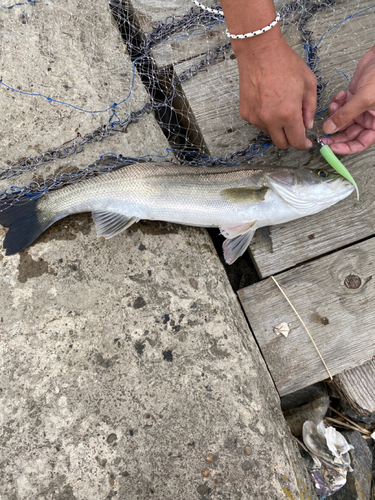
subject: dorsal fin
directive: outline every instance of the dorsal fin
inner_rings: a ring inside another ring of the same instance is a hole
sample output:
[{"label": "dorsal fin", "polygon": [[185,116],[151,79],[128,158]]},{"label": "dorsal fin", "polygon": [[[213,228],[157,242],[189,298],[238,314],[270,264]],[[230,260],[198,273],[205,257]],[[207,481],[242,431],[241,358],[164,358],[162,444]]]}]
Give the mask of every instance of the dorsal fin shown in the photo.
[{"label": "dorsal fin", "polygon": [[102,236],[107,239],[112,237],[118,234],[123,231],[129,227],[134,223],[138,222],[140,218],[134,217],[136,216],[129,217],[125,215],[113,212],[97,211],[93,211],[92,214],[95,224],[98,238]]}]

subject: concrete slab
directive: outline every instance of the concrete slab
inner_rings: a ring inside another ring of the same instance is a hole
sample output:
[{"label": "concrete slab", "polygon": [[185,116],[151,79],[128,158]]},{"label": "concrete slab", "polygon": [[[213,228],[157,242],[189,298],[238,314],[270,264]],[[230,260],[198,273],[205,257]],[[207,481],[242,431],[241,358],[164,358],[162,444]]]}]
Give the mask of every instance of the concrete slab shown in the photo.
[{"label": "concrete slab", "polygon": [[[87,1],[83,4],[78,0],[67,0],[63,3],[54,1],[16,6],[10,10],[0,9],[0,44],[1,48],[0,67],[0,105],[1,113],[0,128],[1,168],[7,168],[15,162],[21,162],[28,157],[34,157],[76,138],[78,133],[83,136],[107,124],[113,113],[113,103],[119,104],[114,108],[118,118],[123,119],[132,111],[140,109],[148,100],[148,96],[134,68],[106,0]],[[135,157],[148,154],[166,154],[167,144],[161,131],[154,119],[147,115],[142,118],[143,130],[130,125],[127,131],[101,141],[85,145],[83,152],[61,161],[56,161],[39,168],[45,178],[58,170],[83,168],[94,162],[106,151]],[[39,172],[35,171],[5,182],[0,182],[0,192],[11,184],[22,185],[41,178]]]},{"label": "concrete slab", "polygon": [[127,233],[106,241],[96,239],[88,214],[60,221],[29,249],[18,256],[1,258],[0,296],[2,301],[0,324],[1,377],[0,408],[1,429],[0,494],[2,499],[153,499],[236,498],[278,500],[285,498],[316,498],[282,416],[276,391],[210,240],[204,230],[154,223],[140,223]]}]

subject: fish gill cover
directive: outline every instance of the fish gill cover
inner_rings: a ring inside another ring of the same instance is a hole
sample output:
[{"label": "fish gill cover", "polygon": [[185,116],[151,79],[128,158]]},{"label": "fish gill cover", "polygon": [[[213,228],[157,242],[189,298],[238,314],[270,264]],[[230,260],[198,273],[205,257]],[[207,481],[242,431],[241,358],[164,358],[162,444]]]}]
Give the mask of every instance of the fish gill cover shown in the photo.
[{"label": "fish gill cover", "polygon": [[[244,161],[272,164],[296,165],[295,151],[283,152],[281,157],[271,140],[241,118],[239,112],[238,74],[235,55],[225,34],[225,20],[223,15],[202,9],[190,0],[84,0],[51,1],[33,0],[15,3],[10,0],[0,0],[0,100],[2,109],[0,139],[2,155],[0,166],[0,201],[11,203],[21,197],[35,198],[49,190],[110,171],[115,163],[106,161],[107,156],[118,156],[127,152],[113,146],[113,138],[118,138],[154,115],[170,145],[162,151],[143,149],[141,141],[131,159],[170,160],[203,167],[232,166]],[[374,44],[372,36],[375,5],[368,1],[299,0],[284,2],[278,0],[275,5],[281,16],[280,24],[286,40],[301,55],[318,78],[318,108],[315,122],[318,127],[323,123],[330,100],[340,90],[346,88],[360,58]],[[311,161],[311,152],[299,152],[298,165]],[[33,140],[29,143],[27,129],[33,127]],[[96,152],[83,158],[82,152],[91,153]]]}]

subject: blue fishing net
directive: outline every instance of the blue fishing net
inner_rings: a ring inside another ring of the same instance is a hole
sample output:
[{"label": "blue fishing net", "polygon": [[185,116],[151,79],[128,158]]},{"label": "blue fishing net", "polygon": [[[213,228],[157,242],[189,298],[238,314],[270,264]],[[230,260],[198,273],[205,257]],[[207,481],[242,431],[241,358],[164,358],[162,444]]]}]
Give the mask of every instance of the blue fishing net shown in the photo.
[{"label": "blue fishing net", "polygon": [[[225,20],[222,13],[202,8],[187,0],[171,0],[160,2],[153,0],[89,0],[82,6],[80,0],[70,0],[64,5],[57,1],[30,0],[18,3],[2,0],[0,7],[0,40],[2,48],[0,59],[0,98],[3,115],[0,132],[2,156],[0,166],[0,199],[5,203],[38,197],[50,190],[100,175],[133,161],[171,161],[204,167],[231,166],[243,161],[258,162],[277,151],[271,140],[239,117],[238,75],[234,53],[225,35]],[[370,35],[375,8],[370,1],[296,0],[276,3],[285,37],[316,75],[318,82],[318,100],[317,123],[323,118],[330,100],[337,91],[346,87],[360,58],[375,42]],[[112,150],[113,139],[144,123],[151,116],[155,118],[169,146],[155,151],[139,146],[136,154]],[[78,159],[95,147],[95,157],[89,162],[81,164]],[[120,51],[112,54],[106,51],[110,39]],[[82,76],[71,78],[70,69],[82,67]],[[69,136],[66,125],[71,122],[75,124],[74,132]],[[121,62],[120,52],[130,62],[125,69]],[[87,75],[97,82],[95,93]],[[30,134],[30,122],[35,128],[35,134]]]}]

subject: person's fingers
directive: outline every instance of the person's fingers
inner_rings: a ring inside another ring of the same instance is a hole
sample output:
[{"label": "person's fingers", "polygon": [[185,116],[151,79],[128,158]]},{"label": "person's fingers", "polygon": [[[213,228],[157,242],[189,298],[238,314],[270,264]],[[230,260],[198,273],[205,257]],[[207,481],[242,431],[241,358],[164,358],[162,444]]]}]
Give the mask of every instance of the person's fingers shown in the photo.
[{"label": "person's fingers", "polygon": [[329,106],[328,111],[329,115],[331,115],[337,111],[340,107],[336,102],[331,102],[331,104]]},{"label": "person's fingers", "polygon": [[353,154],[361,152],[365,150],[374,144],[375,144],[375,130],[367,130],[358,125],[353,125],[343,133],[337,135],[329,138],[328,144],[334,153],[342,155]]},{"label": "person's fingers", "polygon": [[334,103],[341,107],[344,105],[347,100],[348,94],[345,90],[342,90],[336,94],[332,100],[331,103]]},{"label": "person's fingers", "polygon": [[331,134],[347,126],[352,120],[365,111],[370,108],[370,103],[369,103],[365,93],[358,93],[342,107],[335,111],[332,116],[327,119],[323,126],[323,131],[328,134]]},{"label": "person's fingers", "polygon": [[286,138],[289,144],[295,148],[299,150],[304,150],[308,149],[312,147],[312,142],[306,138],[306,133],[304,124],[303,120],[299,119],[300,120],[295,120],[291,122],[289,121],[290,124],[284,125],[284,130]]},{"label": "person's fingers", "polygon": [[364,130],[364,129],[361,125],[357,124],[353,124],[344,131],[333,136],[329,137],[328,144],[329,145],[339,143],[346,143],[352,141],[354,141]]},{"label": "person's fingers", "polygon": [[304,150],[308,149],[312,147],[312,142],[306,138],[305,133],[305,128],[302,120],[299,120],[299,123],[291,125],[287,125],[282,128],[276,128],[270,129],[272,139],[276,146],[280,149],[286,149],[291,146],[295,148],[300,150]]},{"label": "person's fingers", "polygon": [[365,151],[369,147],[375,143],[375,132],[367,130],[360,134],[357,139],[346,143],[336,143],[331,146],[332,151],[336,154],[345,155],[352,154],[356,154]]},{"label": "person's fingers", "polygon": [[291,145],[288,141],[283,128],[279,127],[275,127],[270,129],[270,135],[273,141],[277,148],[282,149],[288,149]]},{"label": "person's fingers", "polygon": [[335,144],[330,146],[330,147],[333,152],[338,155],[346,155],[351,154],[351,148],[349,144],[347,143],[339,143]]},{"label": "person's fingers", "polygon": [[302,102],[302,113],[304,125],[305,129],[312,129],[314,124],[314,119],[316,111],[317,105],[317,84],[315,76],[309,80]]}]

